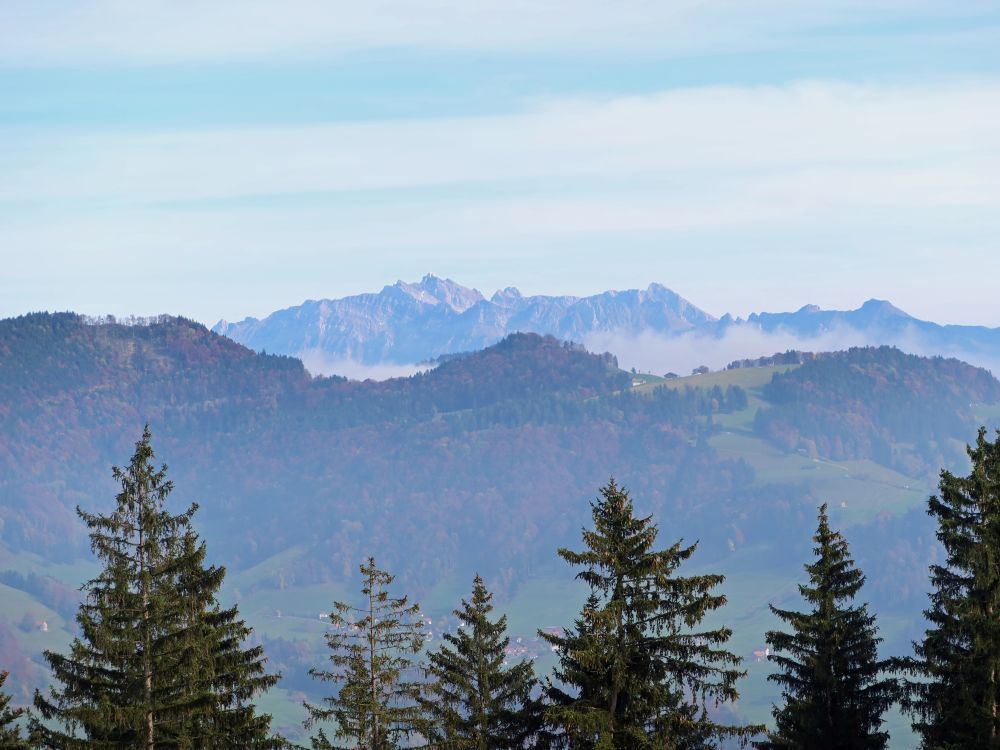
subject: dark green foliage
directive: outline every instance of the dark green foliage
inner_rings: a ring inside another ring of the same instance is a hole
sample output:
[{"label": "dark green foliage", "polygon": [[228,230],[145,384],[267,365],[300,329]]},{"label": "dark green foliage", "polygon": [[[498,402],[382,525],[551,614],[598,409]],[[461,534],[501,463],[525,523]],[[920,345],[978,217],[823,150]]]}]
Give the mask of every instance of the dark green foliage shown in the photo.
[{"label": "dark green foliage", "polygon": [[916,658],[908,663],[916,678],[907,684],[911,692],[906,705],[914,717],[914,728],[922,736],[922,746],[928,750],[958,750],[962,748],[1000,749],[1000,563],[1000,432],[992,443],[987,439],[985,429],[980,429],[975,445],[968,450],[973,465],[968,476],[958,477],[947,471],[941,473],[939,495],[930,497],[928,512],[938,523],[937,536],[947,554],[943,565],[931,565],[930,607],[924,613],[930,625],[921,643],[915,644]]},{"label": "dark green foliage", "polygon": [[363,580],[364,605],[358,608],[336,600],[330,619],[332,631],[325,636],[330,650],[331,670],[312,670],[311,674],[319,680],[338,683],[338,693],[324,699],[325,707],[305,704],[309,717],[307,727],[318,721],[336,721],[335,738],[347,741],[345,745],[334,745],[321,728],[311,741],[315,750],[327,750],[338,747],[362,750],[391,750],[420,730],[421,718],[418,700],[422,686],[416,679],[416,655],[424,645],[423,625],[418,605],[410,605],[406,597],[391,597],[387,588],[393,582],[393,576],[377,568],[373,557],[360,567]]},{"label": "dark green foliage", "polygon": [[882,716],[898,695],[897,681],[884,675],[894,663],[877,659],[878,638],[875,615],[869,615],[866,604],[851,604],[864,583],[864,575],[854,565],[843,535],[830,529],[825,503],[820,509],[818,528],[814,537],[816,561],[805,566],[810,582],[798,588],[809,608],[805,613],[771,607],[772,612],[790,626],[790,632],[769,631],[765,639],[774,652],[769,658],[778,665],[778,671],[767,678],[782,687],[783,705],[773,708],[776,728],[766,741],[753,743],[762,750],[884,750],[889,735],[881,730]]},{"label": "dark green foliage", "polygon": [[26,711],[22,709],[14,709],[10,707],[10,696],[3,691],[3,686],[9,674],[5,671],[0,671],[0,750],[30,750],[30,746],[27,741],[23,739],[20,730],[14,723],[26,715]]},{"label": "dark green foliage", "polygon": [[636,518],[628,493],[611,480],[592,507],[594,529],[582,532],[587,551],[558,550],[565,561],[584,568],[577,576],[590,586],[591,594],[574,631],[561,636],[541,634],[560,650],[560,665],[546,687],[551,704],[546,716],[565,746],[575,749],[620,750],[667,748],[690,750],[713,747],[713,743],[724,738],[747,739],[762,728],[726,726],[713,722],[708,709],[739,698],[734,683],[746,673],[738,669],[741,659],[724,648],[732,632],[726,628],[697,630],[705,615],[725,604],[725,596],[711,593],[723,580],[722,575],[678,576],[675,571],[695,551],[695,545],[685,547],[679,542],[661,552],[653,549],[658,531],[650,517]]},{"label": "dark green foliage", "polygon": [[462,607],[454,612],[462,624],[457,634],[444,634],[445,643],[428,655],[428,674],[431,680],[427,693],[419,701],[428,719],[429,727],[427,734],[432,746],[454,750],[521,750],[540,730],[540,705],[531,696],[535,683],[531,661],[523,661],[507,666],[505,650],[509,644],[505,615],[494,622],[490,617],[492,596],[487,590],[481,576],[475,578],[471,601],[462,601]]},{"label": "dark green foliage", "polygon": [[746,391],[739,386],[733,385],[729,385],[726,389],[725,396],[722,405],[722,411],[740,411],[748,407],[748,397]]},{"label": "dark green foliage", "polygon": [[220,609],[216,597],[225,574],[222,568],[205,566],[205,547],[190,526],[197,505],[175,516],[164,508],[173,484],[166,480],[166,466],[156,469],[147,427],[127,468],[114,468],[113,475],[121,487],[114,512],[107,516],[78,511],[91,531],[92,548],[104,567],[86,586],[86,597],[76,616],[82,634],[72,642],[68,656],[48,651],[44,654],[57,684],[45,695],[36,692],[35,703],[46,723],[33,722],[33,734],[48,748],[275,748],[282,743],[268,737],[270,716],[256,714],[251,698],[274,684],[278,677],[265,674],[262,649],[241,647],[251,632],[238,616],[237,608]]},{"label": "dark green foliage", "polygon": [[252,699],[277,683],[279,675],[265,673],[266,660],[262,645],[245,646],[253,632],[240,617],[237,605],[222,609],[217,599],[225,574],[224,568],[205,565],[206,547],[191,530],[186,529],[176,562],[178,570],[176,596],[179,627],[188,649],[180,654],[179,667],[184,680],[184,692],[191,696],[187,714],[177,716],[178,733],[192,748],[280,748],[285,742],[271,736],[271,716],[257,712]]},{"label": "dark green foliage", "polygon": [[576,729],[560,715],[563,711],[586,710],[603,711],[606,703],[607,686],[610,681],[608,658],[602,647],[607,634],[598,630],[598,620],[592,615],[600,608],[601,598],[592,591],[585,602],[580,615],[574,622],[573,627],[562,634],[539,633],[558,650],[559,664],[554,673],[555,679],[547,678],[544,682],[544,693],[549,703],[547,710],[547,737],[553,746],[578,750],[589,750],[595,746],[594,737]]}]

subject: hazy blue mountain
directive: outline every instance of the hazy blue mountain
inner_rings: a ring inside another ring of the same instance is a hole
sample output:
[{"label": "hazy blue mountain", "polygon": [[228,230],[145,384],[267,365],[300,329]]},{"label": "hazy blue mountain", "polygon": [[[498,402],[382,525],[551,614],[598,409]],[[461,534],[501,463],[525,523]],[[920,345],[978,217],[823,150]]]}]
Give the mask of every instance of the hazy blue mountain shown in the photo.
[{"label": "hazy blue mountain", "polygon": [[427,275],[418,283],[397,282],[377,292],[331,300],[311,300],[260,319],[248,318],[236,323],[220,321],[212,330],[256,350],[293,355],[319,351],[330,360],[351,360],[365,364],[425,362],[444,355],[488,347],[512,332],[536,332],[610,349],[614,342],[606,334],[625,338],[649,334],[669,338],[687,335],[703,337],[706,351],[730,334],[746,331],[784,337],[772,348],[828,349],[856,345],[893,345],[915,353],[957,356],[980,365],[995,366],[1000,362],[1000,328],[942,325],[914,318],[886,301],[870,300],[854,311],[825,310],[810,304],[794,312],[755,313],[744,319],[726,314],[719,320],[661,284],[651,284],[644,290],[609,291],[586,297],[536,295],[525,296],[513,286],[497,291],[490,297],[448,279]]},{"label": "hazy blue mountain", "polygon": [[795,312],[751,314],[746,320],[733,320],[730,325],[752,326],[768,333],[791,332],[803,338],[817,337],[830,333],[860,333],[866,335],[866,344],[888,344],[925,354],[955,355],[976,363],[997,363],[1000,359],[1000,329],[980,326],[942,325],[913,317],[887,301],[871,299],[855,310],[846,311],[824,310],[814,305],[807,305]]},{"label": "hazy blue mountain", "polygon": [[428,275],[415,285],[400,281],[376,293],[357,295],[335,300],[314,300],[273,313],[262,320],[251,318],[235,323],[220,321],[212,330],[256,350],[293,355],[317,349],[335,358],[351,359],[368,364],[384,362],[409,363],[429,360],[443,354],[480,349],[495,343],[512,332],[531,332],[554,335],[563,339],[582,341],[595,332],[610,331],[636,334],[649,330],[673,335],[714,325],[716,319],[662,285],[652,284],[645,290],[610,291],[589,297],[522,295],[516,288],[507,288],[486,299],[478,290],[467,288],[451,280]]},{"label": "hazy blue mountain", "polygon": [[[888,330],[901,331],[914,323],[937,327],[935,324],[929,324],[912,317],[887,301],[871,299],[856,310],[847,311],[825,310],[815,305],[806,305],[794,312],[782,313],[752,313],[744,323],[758,327],[765,331],[789,330],[804,335],[818,335],[843,326],[860,330],[876,327]],[[734,321],[738,324],[745,321]]]}]

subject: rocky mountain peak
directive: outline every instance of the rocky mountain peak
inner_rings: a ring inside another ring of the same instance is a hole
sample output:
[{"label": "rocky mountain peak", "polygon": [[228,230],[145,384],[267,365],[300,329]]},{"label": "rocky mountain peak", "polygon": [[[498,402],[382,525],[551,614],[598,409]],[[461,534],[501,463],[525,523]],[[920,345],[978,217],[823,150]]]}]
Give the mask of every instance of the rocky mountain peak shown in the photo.
[{"label": "rocky mountain peak", "polygon": [[522,293],[515,287],[510,286],[498,291],[497,290],[489,300],[495,304],[505,306],[511,306],[515,305],[524,299]]},{"label": "rocky mountain peak", "polygon": [[483,295],[476,289],[465,287],[449,279],[442,279],[432,274],[427,274],[419,282],[411,283],[400,280],[390,287],[386,287],[382,292],[394,291],[403,293],[423,304],[434,305],[442,304],[458,313],[463,312],[484,299]]},{"label": "rocky mountain peak", "polygon": [[866,301],[861,307],[859,311],[870,315],[887,316],[911,317],[905,312],[888,301],[873,298]]}]

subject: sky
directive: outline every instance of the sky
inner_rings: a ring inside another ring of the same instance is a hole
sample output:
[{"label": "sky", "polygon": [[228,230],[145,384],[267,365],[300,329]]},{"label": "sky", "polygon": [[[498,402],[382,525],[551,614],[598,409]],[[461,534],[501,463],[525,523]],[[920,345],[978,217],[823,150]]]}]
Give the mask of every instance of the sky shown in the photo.
[{"label": "sky", "polygon": [[306,0],[6,0],[0,11],[0,318],[43,309],[119,315],[181,314],[206,323],[262,315],[310,299],[338,297],[433,273],[490,292],[511,285],[527,293],[584,294],[663,283],[713,315],[796,309],[807,303],[848,310],[873,297],[890,300],[910,314],[939,322],[1000,326],[1000,3],[975,0],[636,0],[368,1]]}]

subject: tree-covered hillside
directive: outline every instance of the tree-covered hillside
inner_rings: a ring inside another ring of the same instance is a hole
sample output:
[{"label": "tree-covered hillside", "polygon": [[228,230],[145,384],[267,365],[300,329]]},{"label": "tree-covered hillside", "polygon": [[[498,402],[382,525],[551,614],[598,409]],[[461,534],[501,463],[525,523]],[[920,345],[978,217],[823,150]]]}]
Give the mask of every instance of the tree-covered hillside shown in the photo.
[{"label": "tree-covered hillside", "polygon": [[[322,625],[315,612],[348,585],[360,561],[375,554],[432,613],[450,612],[471,570],[481,575],[522,636],[564,617],[547,613],[561,606],[554,547],[572,544],[588,518],[593,489],[613,475],[636,495],[669,536],[698,542],[702,563],[720,566],[732,580],[739,654],[761,647],[769,616],[765,603],[783,605],[800,560],[820,502],[829,503],[839,525],[848,525],[877,603],[909,624],[923,603],[927,564],[937,552],[922,511],[931,459],[961,470],[965,459],[940,448],[972,440],[977,420],[995,424],[1000,387],[989,374],[957,362],[905,356],[892,348],[855,350],[804,363],[735,370],[636,386],[610,355],[596,355],[550,337],[515,334],[495,346],[446,361],[423,375],[380,382],[311,377],[295,358],[257,354],[186,319],[164,318],[126,325],[67,314],[37,314],[0,322],[0,599],[9,615],[0,615],[0,652],[33,656],[8,663],[16,689],[45,680],[38,654],[56,638],[69,638],[69,617],[89,545],[74,508],[108,512],[115,489],[109,472],[148,421],[177,487],[177,503],[199,502],[199,530],[231,573],[226,595],[240,601],[291,691],[313,690],[307,671],[317,658],[306,635]],[[759,721],[770,715],[766,687],[747,689],[744,707]],[[914,634],[899,624],[889,643],[906,645]]]},{"label": "tree-covered hillside", "polygon": [[[432,581],[460,563],[489,565],[495,575],[532,564],[532,543],[541,534],[568,533],[577,522],[565,509],[611,469],[645,476],[655,498],[682,507],[734,494],[750,473],[740,462],[719,461],[698,437],[706,414],[728,405],[699,392],[662,391],[649,398],[628,394],[630,380],[609,355],[596,356],[549,337],[514,335],[490,349],[448,362],[426,374],[379,383],[310,377],[296,359],[256,354],[187,320],[167,318],[140,325],[92,324],[79,316],[37,314],[3,322],[0,334],[0,465],[3,469],[3,542],[67,559],[82,550],[82,536],[72,514],[75,504],[104,501],[108,480],[106,467],[137,428],[148,421],[159,436],[181,483],[203,505],[208,522],[226,525],[228,546],[223,553],[237,565],[247,565],[294,545],[315,546],[316,554],[299,575],[316,581],[352,569],[364,543],[389,552],[389,561],[407,577]],[[409,565],[429,543],[438,551],[435,559]]]},{"label": "tree-covered hillside", "polygon": [[[69,560],[83,550],[83,536],[72,511],[78,503],[102,503],[110,483],[106,468],[145,421],[153,427],[182,487],[203,505],[206,522],[226,527],[222,552],[235,566],[247,566],[293,546],[314,550],[294,576],[302,582],[338,578],[371,546],[410,583],[429,584],[454,570],[474,566],[495,579],[512,580],[537,565],[536,542],[541,537],[564,539],[579,526],[581,504],[594,484],[613,472],[714,550],[748,536],[789,491],[763,487],[749,460],[716,451],[711,437],[724,430],[718,416],[754,408],[740,386],[701,388],[697,379],[639,394],[611,355],[596,355],[549,337],[517,333],[493,347],[445,362],[428,373],[381,382],[311,377],[296,359],[255,353],[188,320],[166,317],[138,324],[96,323],[72,314],[35,314],[0,322],[0,446],[2,542]],[[919,358],[882,348],[858,349],[776,373],[764,389],[754,428],[784,450],[839,460],[870,458],[916,477],[932,465],[950,465],[975,425],[970,403],[1000,402],[1000,385],[989,374],[953,360]]]},{"label": "tree-covered hillside", "polygon": [[756,426],[760,433],[787,450],[803,449],[813,455],[836,460],[868,458],[911,475],[935,474],[942,465],[951,465],[962,458],[966,442],[977,426],[974,406],[1000,402],[1000,383],[987,372],[954,359],[915,357],[889,347],[855,348],[808,362],[789,372],[776,374],[762,393],[771,406],[758,412]]}]

